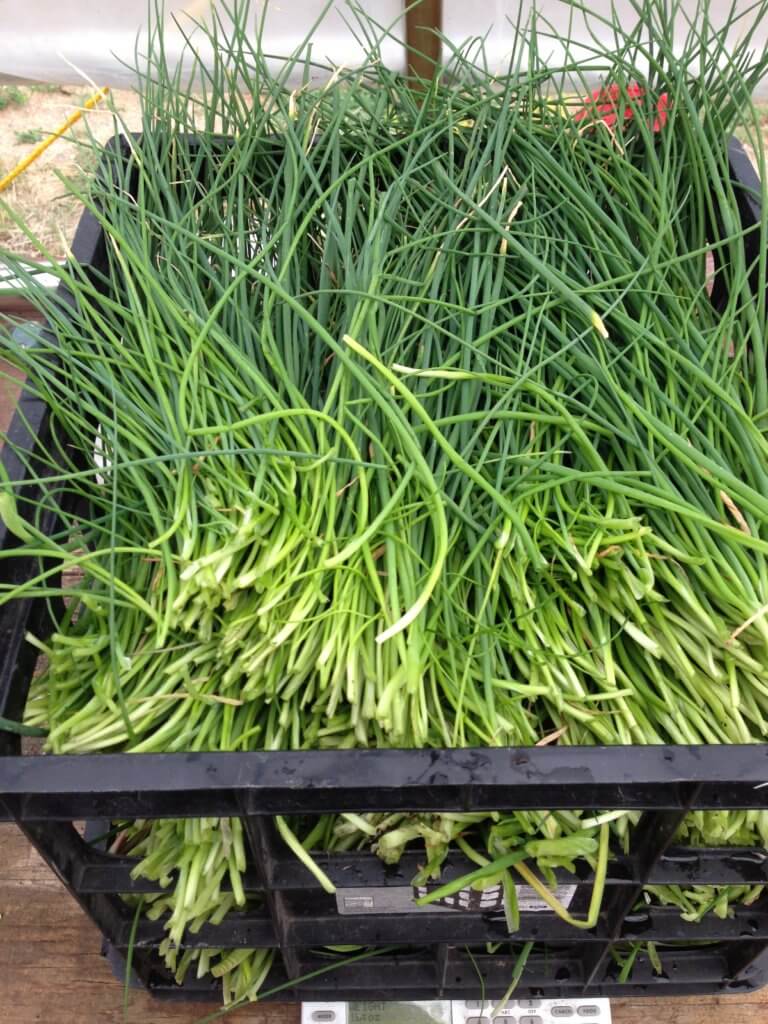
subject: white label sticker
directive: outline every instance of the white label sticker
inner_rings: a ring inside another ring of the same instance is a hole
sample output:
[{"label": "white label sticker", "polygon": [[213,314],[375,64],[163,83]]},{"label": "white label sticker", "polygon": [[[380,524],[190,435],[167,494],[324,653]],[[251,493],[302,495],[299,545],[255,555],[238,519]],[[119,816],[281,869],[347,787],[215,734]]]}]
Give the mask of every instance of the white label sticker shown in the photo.
[{"label": "white label sticker", "polygon": [[[465,889],[427,905],[431,907],[441,906],[448,909],[479,913],[503,913],[503,886],[499,884],[481,891],[470,889]],[[519,910],[523,912],[551,912],[551,909],[532,887],[521,885],[516,887]],[[576,885],[558,885],[553,895],[565,908],[569,908],[576,892]],[[414,891],[416,898],[422,897],[428,893],[430,886],[415,886]]]},{"label": "white label sticker", "polygon": [[[421,907],[416,906],[415,901],[441,885],[437,883],[412,887],[338,888],[336,894],[338,911],[344,915],[403,913],[419,910],[434,913],[456,912],[490,914],[504,914],[503,887],[499,884],[482,891],[468,888],[434,901]],[[520,912],[531,913],[552,912],[550,908],[534,889],[528,886],[522,885],[516,887]],[[576,884],[565,884],[557,886],[552,895],[567,909],[571,906],[577,888]]]},{"label": "white label sticker", "polygon": [[[551,909],[532,887],[525,886],[518,886],[517,891],[519,908],[521,912],[538,912],[551,911]],[[570,906],[576,893],[577,888],[576,884],[563,884],[557,886],[552,894],[567,910]]]}]

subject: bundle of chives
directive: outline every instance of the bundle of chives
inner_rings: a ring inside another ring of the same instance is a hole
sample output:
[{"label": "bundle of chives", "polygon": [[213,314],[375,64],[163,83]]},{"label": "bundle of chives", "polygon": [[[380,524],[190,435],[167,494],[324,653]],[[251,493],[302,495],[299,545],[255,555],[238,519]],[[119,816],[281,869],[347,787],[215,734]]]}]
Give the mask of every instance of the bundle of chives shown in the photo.
[{"label": "bundle of chives", "polygon": [[[455,53],[451,75],[416,94],[378,59],[384,30],[355,10],[369,56],[358,70],[328,69],[329,81],[314,88],[302,47],[276,76],[247,32],[247,4],[199,28],[214,59],[205,67],[189,41],[197,92],[168,67],[159,29],[142,86],[144,134],[110,155],[85,201],[105,231],[109,267],[103,282],[70,265],[56,270],[75,300],[66,305],[37,287],[28,267],[13,265],[54,330],[34,348],[6,347],[51,410],[55,429],[39,507],[19,506],[5,484],[0,513],[24,543],[2,557],[34,553],[55,563],[0,597],[67,594],[68,611],[42,649],[49,667],[33,684],[26,721],[46,728],[52,752],[282,749],[286,748],[763,741],[768,700],[765,302],[752,294],[750,267],[728,172],[726,141],[737,120],[754,116],[748,97],[768,64],[748,51],[764,2],[727,24],[750,21],[730,50],[701,6],[680,51],[672,43],[676,7],[637,0],[638,27],[626,30],[608,18],[613,43],[578,61],[568,39],[562,68],[549,68],[539,56],[550,31],[540,16],[520,25],[509,72],[492,76],[471,46]],[[516,924],[515,881],[537,885],[554,910],[577,927],[593,924],[605,874],[609,832],[627,849],[635,816],[619,811],[594,818],[574,812],[372,816],[281,823],[285,839],[328,886],[307,850],[371,847],[390,862],[412,841],[427,846],[422,880],[437,876],[448,848],[456,844],[478,869],[450,886],[504,884],[510,929]],[[172,885],[151,912],[169,913],[167,957],[181,977],[193,958],[174,951],[184,933],[242,903],[243,854],[235,821],[136,823],[140,872]],[[683,836],[691,844],[768,843],[768,819],[760,812],[690,815]],[[595,893],[587,921],[574,920],[539,880],[580,857],[595,867]],[[269,963],[223,952],[218,966],[236,999],[257,992]],[[574,116],[563,93],[589,93],[597,73],[612,87],[614,114],[588,104]],[[715,250],[727,296],[716,308],[706,288],[705,260]],[[36,526],[41,509],[60,511],[60,533],[45,538]],[[652,894],[692,912],[695,896],[672,889]],[[82,580],[65,592],[58,577],[72,567]],[[285,85],[303,67],[305,88]],[[726,888],[717,906],[746,894]]]}]

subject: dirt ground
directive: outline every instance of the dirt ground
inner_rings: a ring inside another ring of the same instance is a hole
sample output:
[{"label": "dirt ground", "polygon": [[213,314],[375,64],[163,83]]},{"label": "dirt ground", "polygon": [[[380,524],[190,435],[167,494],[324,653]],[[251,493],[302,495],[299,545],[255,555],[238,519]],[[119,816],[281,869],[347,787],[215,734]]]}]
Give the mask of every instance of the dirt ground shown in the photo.
[{"label": "dirt ground", "polygon": [[[85,113],[82,120],[51,146],[1,194],[0,198],[21,218],[57,259],[63,258],[76,226],[80,211],[77,199],[67,195],[59,174],[76,182],[82,182],[93,170],[93,155],[82,145],[89,131],[100,141],[105,141],[114,133],[115,113],[123,119],[129,131],[139,127],[139,107],[137,95],[129,90],[112,91],[108,101]],[[83,87],[39,85],[35,86],[0,85],[0,179],[32,151],[40,138],[55,130],[86,101],[93,91],[84,83]],[[19,254],[36,255],[36,247],[0,206],[0,248],[7,248]]]}]

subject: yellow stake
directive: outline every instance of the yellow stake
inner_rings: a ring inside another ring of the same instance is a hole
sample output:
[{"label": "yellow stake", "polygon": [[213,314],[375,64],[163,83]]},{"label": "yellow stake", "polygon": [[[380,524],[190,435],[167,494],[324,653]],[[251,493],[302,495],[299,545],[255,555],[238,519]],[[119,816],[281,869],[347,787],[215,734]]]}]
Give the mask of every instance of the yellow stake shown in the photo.
[{"label": "yellow stake", "polygon": [[4,177],[0,181],[0,193],[4,190],[36,160],[54,142],[64,134],[83,116],[84,111],[92,109],[108,94],[110,88],[106,87],[96,92],[55,131],[42,141]]}]

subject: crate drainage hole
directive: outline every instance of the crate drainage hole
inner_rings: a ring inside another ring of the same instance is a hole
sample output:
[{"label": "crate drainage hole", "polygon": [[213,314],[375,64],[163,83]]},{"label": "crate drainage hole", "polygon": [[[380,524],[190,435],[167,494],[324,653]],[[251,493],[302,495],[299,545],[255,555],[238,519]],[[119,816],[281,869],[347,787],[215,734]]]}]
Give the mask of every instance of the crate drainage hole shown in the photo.
[{"label": "crate drainage hole", "polygon": [[563,966],[563,967],[558,968],[555,974],[555,981],[568,981],[571,977],[571,973],[569,968]]}]

